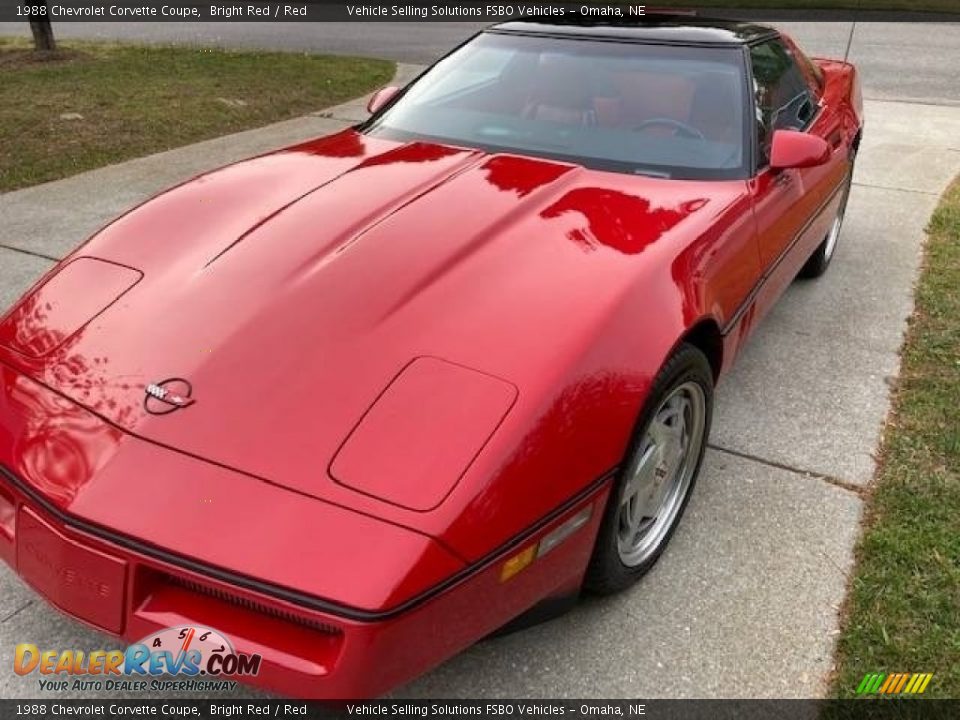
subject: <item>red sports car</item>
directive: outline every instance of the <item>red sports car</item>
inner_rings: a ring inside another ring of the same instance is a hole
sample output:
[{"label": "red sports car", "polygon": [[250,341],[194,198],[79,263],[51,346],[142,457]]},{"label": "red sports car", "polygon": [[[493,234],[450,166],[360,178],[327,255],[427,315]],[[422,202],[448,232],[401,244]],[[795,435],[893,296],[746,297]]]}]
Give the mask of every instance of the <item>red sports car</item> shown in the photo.
[{"label": "red sports car", "polygon": [[377,695],[415,677],[483,637],[587,591],[605,593],[628,587],[649,570],[671,538],[694,486],[710,428],[714,387],[758,322],[795,276],[823,274],[834,254],[864,119],[857,73],[845,61],[809,59],[778,31],[754,24],[662,17],[632,24],[506,23],[490,27],[435,64],[406,88],[381,90],[370,103],[371,119],[341,133],[228,166],[167,191],[111,223],[47,274],[0,322],[0,556],[62,612],[130,641],[180,625],[214,627],[240,651],[263,657],[253,682],[289,695],[335,698]]}]

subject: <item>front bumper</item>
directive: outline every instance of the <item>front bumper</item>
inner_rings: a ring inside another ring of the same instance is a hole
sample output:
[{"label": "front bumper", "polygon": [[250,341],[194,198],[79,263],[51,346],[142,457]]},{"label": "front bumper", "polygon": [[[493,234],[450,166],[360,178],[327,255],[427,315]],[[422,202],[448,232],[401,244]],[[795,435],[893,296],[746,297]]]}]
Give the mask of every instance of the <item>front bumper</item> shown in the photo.
[{"label": "front bumper", "polygon": [[[203,477],[204,463],[190,459],[192,475],[179,471],[180,456],[109,428],[97,418],[2,365],[3,382],[0,395],[0,556],[29,584],[63,612],[99,630],[133,642],[171,626],[212,627],[231,639],[237,651],[262,656],[258,675],[236,678],[289,696],[340,699],[376,696],[417,676],[490,633],[545,598],[579,588],[601,516],[608,485],[602,483],[522,537],[468,569],[441,554],[430,544],[409,549],[411,568],[420,562],[420,570],[397,573],[363,565],[356,555],[335,566],[329,562],[314,573],[311,534],[319,523],[298,504],[323,505],[270,487],[272,508],[257,524],[230,503],[265,484],[232,476],[224,487]],[[171,456],[163,493],[122,493],[109,476],[120,444],[137,449]],[[569,539],[505,583],[500,577],[504,561],[590,504],[595,507],[589,523]],[[263,515],[266,500],[253,496],[244,503]],[[291,527],[307,542],[294,544],[281,535]],[[371,541],[361,532],[338,551]],[[62,448],[84,444],[86,450],[63,457]],[[180,512],[173,531],[167,525],[170,512]],[[98,479],[81,481],[79,466]],[[24,392],[37,395],[24,403]]]}]

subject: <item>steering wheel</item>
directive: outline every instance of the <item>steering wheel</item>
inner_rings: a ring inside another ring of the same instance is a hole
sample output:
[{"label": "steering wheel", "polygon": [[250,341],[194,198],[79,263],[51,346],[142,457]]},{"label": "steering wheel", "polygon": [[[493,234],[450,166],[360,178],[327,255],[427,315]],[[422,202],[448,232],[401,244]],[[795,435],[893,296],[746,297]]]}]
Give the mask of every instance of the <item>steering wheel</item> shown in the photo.
[{"label": "steering wheel", "polygon": [[664,117],[655,117],[644,121],[632,129],[635,131],[642,131],[648,127],[657,126],[665,126],[673,128],[679,134],[691,138],[703,141],[706,139],[703,133],[698,129],[684,122],[675,119]]}]

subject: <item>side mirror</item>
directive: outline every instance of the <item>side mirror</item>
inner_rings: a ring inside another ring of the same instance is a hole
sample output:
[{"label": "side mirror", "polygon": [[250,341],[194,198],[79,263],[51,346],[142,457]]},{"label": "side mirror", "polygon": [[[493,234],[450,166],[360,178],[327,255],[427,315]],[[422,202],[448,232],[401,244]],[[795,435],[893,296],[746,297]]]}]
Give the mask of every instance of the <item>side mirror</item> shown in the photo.
[{"label": "side mirror", "polygon": [[831,153],[830,147],[824,139],[807,133],[782,129],[774,131],[770,156],[770,166],[775,169],[801,168],[812,167],[824,164],[829,160]]},{"label": "side mirror", "polygon": [[367,105],[368,112],[372,114],[381,109],[401,88],[393,86],[386,86],[374,93],[370,98]]}]

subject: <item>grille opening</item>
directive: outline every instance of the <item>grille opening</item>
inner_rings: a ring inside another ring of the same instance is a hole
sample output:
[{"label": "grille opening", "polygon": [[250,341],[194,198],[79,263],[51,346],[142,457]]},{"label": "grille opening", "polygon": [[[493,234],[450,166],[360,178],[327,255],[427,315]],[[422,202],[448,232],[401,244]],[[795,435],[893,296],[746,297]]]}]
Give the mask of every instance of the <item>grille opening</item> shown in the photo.
[{"label": "grille opening", "polygon": [[208,586],[184,577],[180,577],[164,573],[153,573],[160,578],[160,582],[183,588],[192,592],[199,593],[262,615],[272,617],[309,628],[325,634],[336,635],[342,634],[342,630],[334,625],[310,618],[300,616],[282,609],[268,606],[246,598],[232,594],[219,588]]},{"label": "grille opening", "polygon": [[127,623],[127,632],[133,636],[146,637],[160,629],[190,624],[215,629],[229,638],[237,650],[261,655],[269,671],[294,672],[313,676],[319,679],[329,674],[339,658],[345,639],[344,629],[329,623],[257,601],[185,576],[174,575],[154,568],[139,566],[135,574],[133,604]]}]

